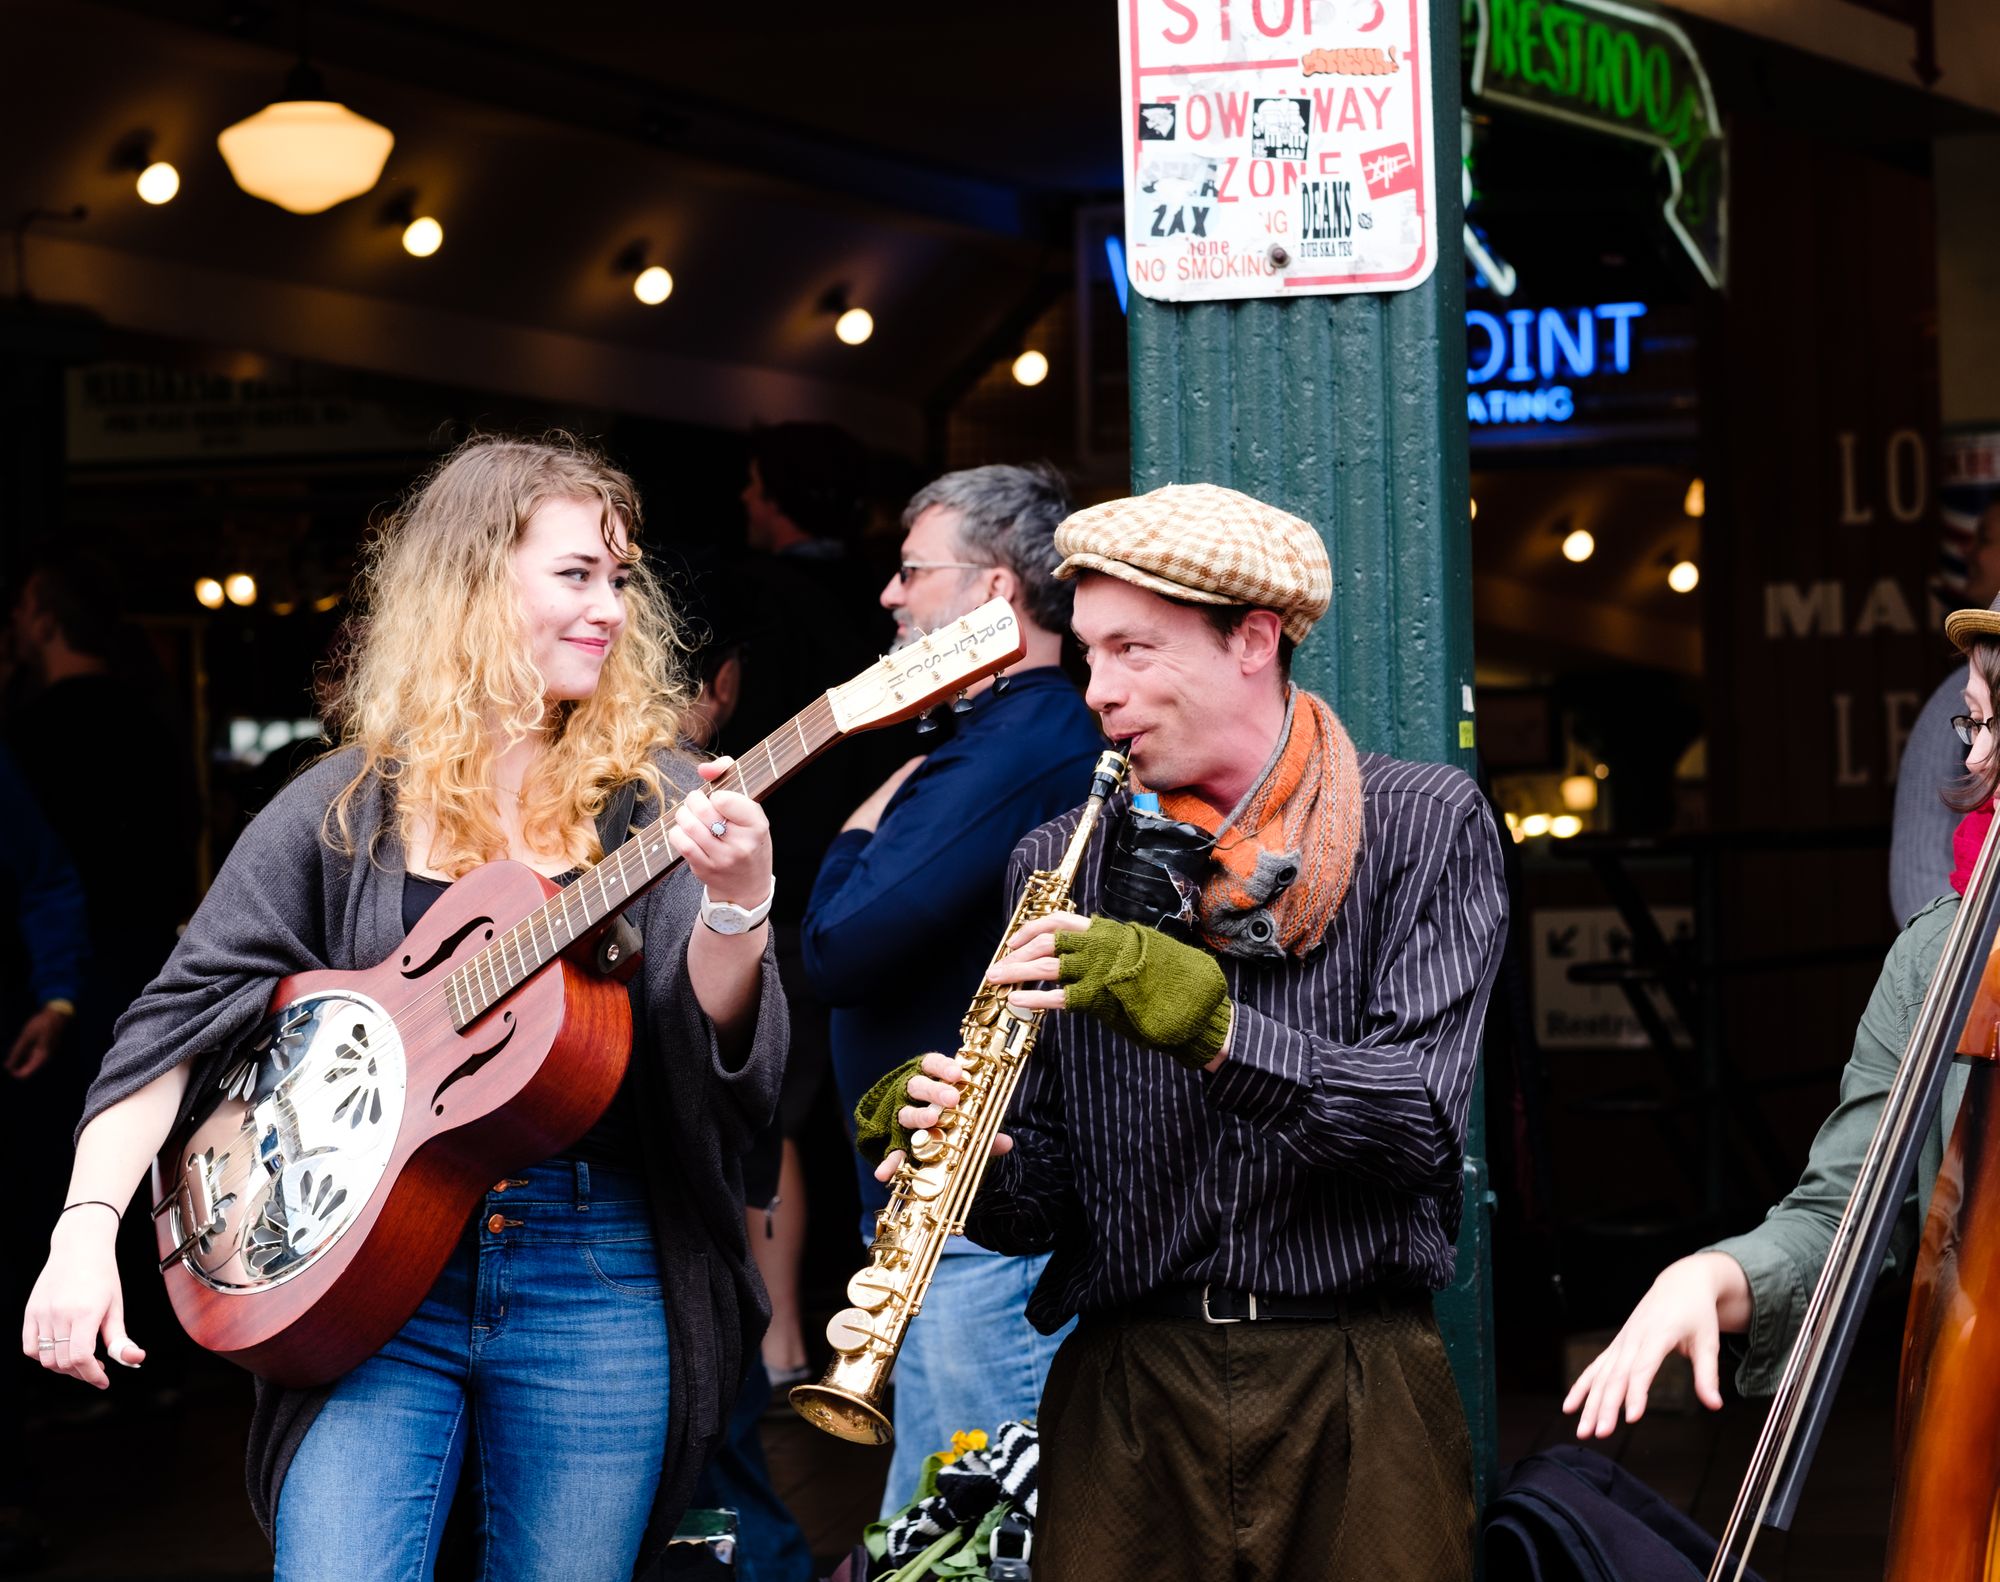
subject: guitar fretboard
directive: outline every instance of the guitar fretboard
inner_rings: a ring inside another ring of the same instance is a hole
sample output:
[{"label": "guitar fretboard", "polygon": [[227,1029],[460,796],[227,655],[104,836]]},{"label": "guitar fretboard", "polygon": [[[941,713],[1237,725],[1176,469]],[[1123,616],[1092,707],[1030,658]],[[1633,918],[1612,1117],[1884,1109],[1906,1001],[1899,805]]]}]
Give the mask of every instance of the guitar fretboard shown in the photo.
[{"label": "guitar fretboard", "polygon": [[[678,802],[587,872],[457,968],[446,979],[446,995],[454,1026],[462,1030],[571,945],[617,913],[682,860],[667,839]],[[842,734],[824,694],[785,725],[740,757],[729,771],[704,788],[710,792],[732,789],[759,801]]]}]

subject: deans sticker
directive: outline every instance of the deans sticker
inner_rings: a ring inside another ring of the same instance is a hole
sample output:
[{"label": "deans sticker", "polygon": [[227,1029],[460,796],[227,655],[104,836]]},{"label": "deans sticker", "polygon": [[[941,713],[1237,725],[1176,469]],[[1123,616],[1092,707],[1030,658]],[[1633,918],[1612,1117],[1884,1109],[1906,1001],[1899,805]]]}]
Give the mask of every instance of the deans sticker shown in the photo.
[{"label": "deans sticker", "polygon": [[1120,7],[1128,271],[1133,288],[1159,301],[1409,289],[1428,277],[1437,259],[1429,0],[1127,0]]}]

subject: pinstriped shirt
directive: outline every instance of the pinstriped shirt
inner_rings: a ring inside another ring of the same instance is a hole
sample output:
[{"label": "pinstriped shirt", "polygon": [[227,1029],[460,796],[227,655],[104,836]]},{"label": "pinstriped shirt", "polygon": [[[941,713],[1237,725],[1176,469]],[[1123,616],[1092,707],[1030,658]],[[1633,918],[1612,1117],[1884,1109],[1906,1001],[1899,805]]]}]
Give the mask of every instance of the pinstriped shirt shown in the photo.
[{"label": "pinstriped shirt", "polygon": [[[1485,1011],[1499,957],[1508,908],[1495,823],[1473,782],[1457,768],[1362,754],[1363,842],[1352,884],[1322,945],[1308,956],[1267,961],[1220,956],[1234,1005],[1228,1057],[1214,1073],[1191,1071],[1082,1014],[1049,1013],[1007,1120],[1015,1150],[991,1162],[967,1229],[972,1238],[1005,1253],[1054,1253],[1027,1309],[1037,1328],[1051,1333],[1072,1314],[1112,1309],[1164,1286],[1201,1281],[1264,1294],[1326,1296],[1371,1286],[1442,1289],[1452,1276],[1465,1128]],[[1030,870],[1054,867],[1080,816],[1074,811],[1026,835],[1012,856],[1009,894],[1017,894]],[[1094,914],[1121,796],[1084,857],[1074,909]]]}]

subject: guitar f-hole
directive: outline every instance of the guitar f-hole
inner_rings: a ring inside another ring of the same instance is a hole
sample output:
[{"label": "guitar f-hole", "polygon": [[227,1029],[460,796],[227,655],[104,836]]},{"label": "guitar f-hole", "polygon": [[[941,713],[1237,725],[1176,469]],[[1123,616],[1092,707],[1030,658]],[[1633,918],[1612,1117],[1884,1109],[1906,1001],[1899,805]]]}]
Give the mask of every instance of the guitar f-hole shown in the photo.
[{"label": "guitar f-hole", "polygon": [[470,1055],[443,1080],[433,1094],[434,1115],[442,1116],[444,1109],[441,1100],[446,1090],[456,1083],[474,1075],[503,1050],[512,1039],[516,1030],[514,1013],[510,1010],[502,1013],[501,1020],[507,1029],[497,1041],[486,1049]]},{"label": "guitar f-hole", "polygon": [[430,956],[420,964],[412,967],[410,954],[402,958],[402,976],[407,979],[417,979],[427,974],[453,953],[461,942],[475,930],[493,924],[491,917],[481,916],[469,920],[442,940]]}]

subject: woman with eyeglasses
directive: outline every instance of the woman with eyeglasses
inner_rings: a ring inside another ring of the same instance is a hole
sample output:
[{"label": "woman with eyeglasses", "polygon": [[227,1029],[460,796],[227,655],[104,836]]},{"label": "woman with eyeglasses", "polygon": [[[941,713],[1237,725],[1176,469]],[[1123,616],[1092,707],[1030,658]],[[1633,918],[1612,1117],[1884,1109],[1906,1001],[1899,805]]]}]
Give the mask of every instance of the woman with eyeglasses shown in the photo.
[{"label": "woman with eyeglasses", "polygon": [[[1578,1438],[1604,1437],[1644,1414],[1653,1379],[1668,1354],[1679,1352],[1692,1362],[1696,1395],[1711,1410],[1722,1405],[1717,1371],[1721,1332],[1746,1335],[1747,1347],[1735,1378],[1744,1395],[1768,1395],[1775,1390],[1820,1274],[1963,892],[1990,826],[2000,777],[1994,699],[2000,692],[2000,612],[1974,608],[1948,617],[1946,633],[1969,659],[1964,681],[1965,712],[1950,722],[1969,750],[1964,780],[1946,797],[1964,816],[1954,836],[1953,893],[1916,912],[1892,946],[1859,1024],[1835,1108],[1820,1128],[1798,1185],[1755,1229],[1678,1260],[1663,1270],[1608,1347],[1579,1376],[1564,1401],[1564,1411],[1578,1413]],[[1919,1158],[1918,1179],[1891,1244],[1891,1265],[1907,1269],[1966,1084],[1963,1067],[1955,1067]]]}]

